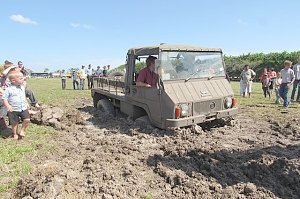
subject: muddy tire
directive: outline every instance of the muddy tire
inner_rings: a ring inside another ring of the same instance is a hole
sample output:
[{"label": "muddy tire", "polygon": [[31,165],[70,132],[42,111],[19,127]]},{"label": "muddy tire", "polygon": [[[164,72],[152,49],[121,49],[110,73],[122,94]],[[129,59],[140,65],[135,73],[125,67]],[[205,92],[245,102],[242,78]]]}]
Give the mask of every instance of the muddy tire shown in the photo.
[{"label": "muddy tire", "polygon": [[93,97],[93,104],[96,109],[97,107],[97,105],[99,101],[101,98],[101,96],[100,95],[96,93]]},{"label": "muddy tire", "polygon": [[97,109],[99,109],[104,112],[111,115],[115,115],[115,110],[113,105],[109,100],[105,98],[106,99],[102,99],[97,102]]},{"label": "muddy tire", "polygon": [[149,118],[146,114],[145,116],[140,117],[135,120],[135,122],[139,123],[140,124],[147,125],[151,125],[151,123]]}]

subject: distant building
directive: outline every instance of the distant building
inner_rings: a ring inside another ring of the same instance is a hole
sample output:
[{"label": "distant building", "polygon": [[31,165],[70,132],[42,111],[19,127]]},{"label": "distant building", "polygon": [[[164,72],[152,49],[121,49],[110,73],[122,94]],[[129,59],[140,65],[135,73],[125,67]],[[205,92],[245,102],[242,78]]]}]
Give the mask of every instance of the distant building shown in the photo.
[{"label": "distant building", "polygon": [[51,73],[43,72],[40,73],[36,72],[31,72],[30,76],[33,78],[47,78],[51,77]]}]

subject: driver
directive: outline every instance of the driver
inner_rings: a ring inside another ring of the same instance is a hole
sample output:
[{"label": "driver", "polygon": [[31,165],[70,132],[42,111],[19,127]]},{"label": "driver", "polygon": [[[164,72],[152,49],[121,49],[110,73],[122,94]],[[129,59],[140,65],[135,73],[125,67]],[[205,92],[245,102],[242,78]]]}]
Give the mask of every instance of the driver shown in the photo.
[{"label": "driver", "polygon": [[157,85],[159,76],[158,75],[155,71],[155,61],[157,58],[153,56],[150,55],[146,60],[146,66],[148,67],[143,68],[139,73],[136,84],[137,86],[146,87],[156,87]]}]

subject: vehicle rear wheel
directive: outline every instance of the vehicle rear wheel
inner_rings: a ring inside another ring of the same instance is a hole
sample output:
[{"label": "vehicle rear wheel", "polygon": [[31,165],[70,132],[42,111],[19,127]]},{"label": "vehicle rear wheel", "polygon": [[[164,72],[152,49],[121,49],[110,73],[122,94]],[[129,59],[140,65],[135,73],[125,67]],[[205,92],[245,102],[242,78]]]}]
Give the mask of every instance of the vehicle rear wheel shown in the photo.
[{"label": "vehicle rear wheel", "polygon": [[113,104],[106,98],[104,99],[102,99],[98,101],[97,105],[97,109],[99,109],[104,112],[108,114],[115,115],[115,110]]}]

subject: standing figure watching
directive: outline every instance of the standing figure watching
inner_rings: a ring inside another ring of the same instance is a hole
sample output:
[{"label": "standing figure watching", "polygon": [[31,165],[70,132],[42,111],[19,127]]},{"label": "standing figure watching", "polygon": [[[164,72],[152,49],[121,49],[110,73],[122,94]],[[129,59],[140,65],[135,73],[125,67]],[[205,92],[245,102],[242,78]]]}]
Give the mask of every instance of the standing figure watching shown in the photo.
[{"label": "standing figure watching", "polygon": [[79,84],[79,88],[80,90],[84,90],[84,86],[86,77],[86,72],[85,67],[86,66],[82,65],[82,68],[79,72],[79,77],[80,81]]},{"label": "standing figure watching", "polygon": [[282,79],[281,85],[280,86],[279,93],[281,97],[284,100],[283,105],[284,108],[288,108],[289,103],[288,94],[289,90],[295,79],[294,71],[290,68],[292,64],[292,62],[288,60],[287,59],[284,63],[284,68],[280,71]]},{"label": "standing figure watching", "polygon": [[[12,84],[8,87],[6,89],[3,96],[2,95],[3,102],[7,110],[8,114],[9,121],[12,127],[13,134],[13,138],[16,139],[22,138],[25,136],[25,132],[29,124],[30,120],[30,115],[28,111],[28,105],[26,100],[25,91],[25,87],[23,86],[24,80],[23,74],[18,71],[14,71],[10,73],[8,77],[11,83]],[[21,117],[22,121],[22,127],[18,134],[18,125]]]},{"label": "standing figure watching", "polygon": [[279,72],[278,71],[277,76],[275,82],[275,92],[276,96],[275,103],[277,104],[281,104],[282,102],[281,98],[279,94],[279,92],[280,86],[282,82],[281,73]]},{"label": "standing figure watching", "polygon": [[299,62],[293,66],[294,76],[295,74],[295,80],[293,84],[293,87],[291,96],[291,100],[294,101],[294,98],[298,87],[298,90],[296,100],[298,102],[300,102],[300,56],[299,56],[297,61]]},{"label": "standing figure watching", "polygon": [[73,70],[72,73],[73,88],[74,90],[78,90],[79,89],[78,85],[79,86],[78,80],[78,76],[76,70]]},{"label": "standing figure watching", "polygon": [[92,83],[93,79],[93,70],[91,66],[91,64],[89,64],[87,69],[86,72],[87,77],[88,89],[91,89],[92,87],[92,85],[93,81]]},{"label": "standing figure watching", "polygon": [[29,98],[30,101],[32,106],[39,108],[41,106],[38,103],[38,101],[32,90],[27,87],[27,84],[26,79],[28,78],[29,74],[28,70],[26,70],[22,62],[23,61],[18,61],[18,66],[21,72],[24,75],[25,79],[24,78],[25,94],[28,99]]},{"label": "standing figure watching", "polygon": [[62,90],[65,90],[66,88],[66,81],[67,75],[65,70],[63,69],[61,72],[61,78],[62,86]]},{"label": "standing figure watching", "polygon": [[243,93],[243,97],[245,97],[245,94],[248,93],[249,98],[251,97],[252,87],[253,82],[252,82],[256,75],[256,74],[251,68],[250,70],[250,66],[248,64],[244,66],[244,70],[242,72],[240,76],[243,84],[243,89],[244,89]]}]

